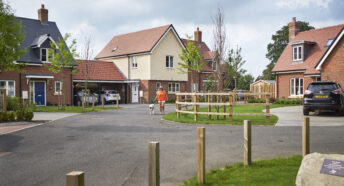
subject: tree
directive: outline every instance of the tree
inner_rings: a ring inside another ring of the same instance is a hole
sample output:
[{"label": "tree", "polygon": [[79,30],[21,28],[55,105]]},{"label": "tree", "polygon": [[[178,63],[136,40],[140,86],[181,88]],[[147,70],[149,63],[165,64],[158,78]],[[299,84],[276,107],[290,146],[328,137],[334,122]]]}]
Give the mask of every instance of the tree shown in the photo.
[{"label": "tree", "polygon": [[[236,46],[238,47],[234,50],[234,49],[229,50],[228,54],[228,58],[224,65],[225,69],[224,76],[224,87],[227,88],[237,88],[237,81],[239,78],[241,76],[245,74],[247,70],[243,69],[243,67],[242,67],[245,63],[247,61],[243,60],[243,59],[241,55],[241,47]],[[233,80],[234,82],[234,87],[233,84]]]},{"label": "tree", "polygon": [[249,90],[250,88],[250,84],[254,82],[254,77],[250,74],[243,74],[245,75],[241,75],[238,80],[238,83],[237,88],[240,89],[245,90]]},{"label": "tree", "polygon": [[[202,56],[199,51],[200,50],[200,46],[198,47],[196,47],[192,41],[188,41],[185,50],[183,47],[182,52],[179,56],[179,58],[183,61],[179,63],[178,63],[180,67],[178,68],[179,72],[184,73],[188,73],[192,73],[193,71],[200,72],[205,63],[203,62],[201,62]],[[191,86],[193,83],[193,75],[191,74]],[[188,36],[187,36],[188,38],[190,37]],[[192,86],[192,89],[193,89],[193,86]],[[195,91],[193,90],[192,90],[190,91]]]},{"label": "tree", "polygon": [[13,11],[10,6],[6,4],[0,0],[0,57],[0,72],[5,71],[12,70],[16,70],[20,71],[23,64],[13,63],[20,59],[26,52],[25,48],[19,48],[20,44],[23,42],[25,37],[23,32],[21,23],[15,18]]},{"label": "tree", "polygon": [[[67,48],[66,43],[70,37],[70,34],[66,33],[63,39],[59,38],[57,43],[50,42],[51,49],[49,49],[49,63],[46,65],[49,71],[56,74],[60,72],[62,80],[62,85],[61,92],[63,96],[63,100],[64,100],[65,97],[63,92],[65,91],[63,89],[64,85],[64,70],[66,67],[70,67],[76,65],[77,65],[75,59],[74,61],[74,57],[77,57],[78,55],[76,51],[76,41],[75,39],[71,41],[71,44]],[[73,74],[79,71],[77,70],[79,69],[73,69],[71,73]],[[63,101],[62,106],[62,110],[64,107],[65,102]]]},{"label": "tree", "polygon": [[[91,68],[90,65],[90,61],[92,57],[93,53],[92,41],[92,37],[89,35],[90,36],[86,36],[84,40],[84,44],[82,50],[81,56],[82,60],[81,63],[85,63],[85,69],[84,69],[80,72],[86,77],[85,84],[84,88],[86,92],[88,89],[88,85],[89,75],[94,72],[94,69],[96,68]],[[86,99],[85,99],[81,101],[86,101]],[[88,101],[87,104],[89,103]],[[84,105],[83,103],[82,105]]]},{"label": "tree", "polygon": [[[270,61],[266,68],[263,72],[264,79],[268,80],[273,79],[274,79],[274,75],[271,72],[278,59],[287,45],[289,41],[289,26],[285,24],[280,30],[276,31],[276,33],[272,35],[272,42],[267,45],[267,49],[268,51],[266,55],[266,56]],[[300,32],[309,30],[314,29],[314,26],[310,26],[308,22],[298,21],[298,24],[300,24]]]},{"label": "tree", "polygon": [[217,91],[221,90],[220,89],[220,83],[222,74],[221,69],[222,71],[222,64],[224,60],[224,57],[226,49],[226,28],[224,22],[224,10],[219,7],[218,6],[217,12],[213,19],[213,21],[215,25],[213,32],[214,44],[214,49],[216,52],[216,56],[214,61],[216,66],[217,66],[215,73],[215,82],[217,83],[216,88]]}]

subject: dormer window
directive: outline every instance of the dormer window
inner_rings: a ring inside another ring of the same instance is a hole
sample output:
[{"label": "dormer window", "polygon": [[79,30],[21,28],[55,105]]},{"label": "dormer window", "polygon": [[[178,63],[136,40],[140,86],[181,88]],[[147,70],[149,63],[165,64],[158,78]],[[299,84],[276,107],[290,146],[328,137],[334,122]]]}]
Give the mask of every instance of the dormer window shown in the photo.
[{"label": "dormer window", "polygon": [[40,51],[41,56],[40,54],[40,60],[43,62],[47,62],[48,60],[48,49],[44,48],[41,48],[41,53]]},{"label": "dormer window", "polygon": [[293,46],[292,51],[293,49],[293,55],[292,53],[293,57],[293,62],[298,61],[302,61],[303,59],[303,46],[301,45],[297,45],[299,46]]}]

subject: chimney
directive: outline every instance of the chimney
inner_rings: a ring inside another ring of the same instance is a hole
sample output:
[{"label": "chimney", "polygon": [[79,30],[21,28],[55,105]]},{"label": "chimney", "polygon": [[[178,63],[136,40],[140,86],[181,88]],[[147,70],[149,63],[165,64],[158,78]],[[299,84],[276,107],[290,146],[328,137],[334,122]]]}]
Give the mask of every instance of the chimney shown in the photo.
[{"label": "chimney", "polygon": [[42,23],[47,23],[48,21],[48,9],[46,9],[44,8],[44,4],[42,4],[40,9],[38,9],[38,18],[41,22]]},{"label": "chimney", "polygon": [[300,25],[297,21],[296,23],[296,19],[294,16],[292,21],[293,22],[291,22],[288,24],[289,28],[289,41],[295,38],[295,37],[300,31]]},{"label": "chimney", "polygon": [[197,42],[202,42],[202,33],[197,26],[197,29],[194,33],[194,40]]}]

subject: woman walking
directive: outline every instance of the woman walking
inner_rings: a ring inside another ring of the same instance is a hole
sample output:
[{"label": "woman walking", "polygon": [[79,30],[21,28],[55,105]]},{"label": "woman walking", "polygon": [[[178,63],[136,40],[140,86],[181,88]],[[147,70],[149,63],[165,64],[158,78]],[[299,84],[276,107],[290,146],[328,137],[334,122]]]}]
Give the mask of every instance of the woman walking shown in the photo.
[{"label": "woman walking", "polygon": [[167,95],[162,86],[160,86],[157,93],[155,100],[157,100],[159,104],[160,112],[160,114],[164,114],[164,107],[165,103],[167,100]]}]

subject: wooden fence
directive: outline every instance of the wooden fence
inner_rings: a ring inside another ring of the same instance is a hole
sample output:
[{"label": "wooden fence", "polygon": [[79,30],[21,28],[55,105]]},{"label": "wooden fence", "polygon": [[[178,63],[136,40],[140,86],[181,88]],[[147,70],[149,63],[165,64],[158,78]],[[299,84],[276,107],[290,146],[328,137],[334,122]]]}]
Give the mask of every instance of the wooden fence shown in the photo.
[{"label": "wooden fence", "polygon": [[0,112],[6,112],[7,110],[6,95],[6,89],[0,89]]},{"label": "wooden fence", "polygon": [[[270,116],[271,118],[270,109],[270,93],[239,93],[235,92],[217,93],[200,93],[197,92],[193,93],[176,93],[176,110],[177,118],[180,118],[180,113],[190,114],[194,114],[194,121],[197,121],[199,115],[208,115],[209,120],[214,114],[218,120],[219,116],[223,116],[225,120],[226,116],[228,116],[229,121],[233,121],[233,116],[265,116],[267,122],[270,122]],[[266,113],[233,113],[233,105],[266,105]],[[266,103],[248,103],[249,99],[254,97],[258,95],[262,95],[266,99]],[[199,109],[200,106],[207,106],[208,110],[207,112],[200,112]],[[239,98],[243,99],[243,103],[239,103],[235,98]],[[216,112],[211,112],[212,106],[216,106],[215,107]],[[193,111],[189,110],[188,107],[189,106],[193,107]],[[220,112],[220,106],[223,106],[223,112]],[[200,101],[200,97],[202,97],[202,101]],[[228,106],[228,111],[226,110]]]},{"label": "wooden fence", "polygon": [[263,84],[265,85],[260,85],[252,86],[252,90],[251,88],[252,93],[256,94],[254,98],[258,98],[263,99],[264,97],[264,95],[259,93],[269,93],[271,98],[276,98],[276,89],[275,84]]}]

